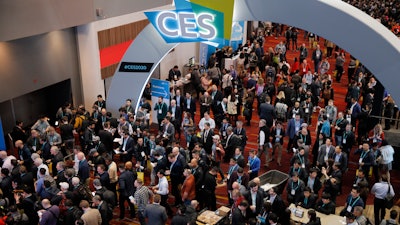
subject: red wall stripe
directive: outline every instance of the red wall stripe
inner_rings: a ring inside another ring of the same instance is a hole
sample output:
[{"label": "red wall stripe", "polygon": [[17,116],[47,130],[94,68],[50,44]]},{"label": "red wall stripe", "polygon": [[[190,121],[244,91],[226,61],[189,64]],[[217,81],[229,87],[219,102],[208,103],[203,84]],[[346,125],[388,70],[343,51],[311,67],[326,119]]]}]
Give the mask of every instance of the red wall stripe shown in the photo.
[{"label": "red wall stripe", "polygon": [[130,41],[125,42],[105,48],[100,50],[100,59],[101,69],[102,69],[111,65],[119,63],[128,48],[133,41],[134,40],[130,40]]}]

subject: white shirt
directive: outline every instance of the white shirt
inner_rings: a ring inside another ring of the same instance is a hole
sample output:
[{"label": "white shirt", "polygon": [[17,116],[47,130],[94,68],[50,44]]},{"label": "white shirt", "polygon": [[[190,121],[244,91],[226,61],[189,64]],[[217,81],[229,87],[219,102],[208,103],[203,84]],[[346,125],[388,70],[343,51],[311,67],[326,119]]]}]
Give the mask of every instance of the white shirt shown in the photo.
[{"label": "white shirt", "polygon": [[[385,199],[386,196],[388,192],[388,188],[389,186],[388,182],[379,182],[374,184],[371,190],[371,193],[375,195],[376,198],[381,199]],[[392,185],[390,185],[390,193],[393,197],[395,194]]]},{"label": "white shirt", "polygon": [[259,144],[260,146],[264,146],[265,142],[265,135],[264,131],[260,131],[259,136]]},{"label": "white shirt", "polygon": [[392,162],[393,160],[394,150],[392,146],[391,145],[388,145],[381,147],[380,152],[381,150],[382,158],[382,164],[388,164]]},{"label": "white shirt", "polygon": [[163,195],[167,195],[169,192],[168,182],[166,177],[164,176],[160,179],[159,180],[159,184],[155,187],[158,187],[157,194]]},{"label": "white shirt", "polygon": [[74,166],[73,167],[77,175],[79,168],[79,161],[76,153],[74,156]]},{"label": "white shirt", "polygon": [[254,205],[255,207],[256,203],[257,192],[253,192],[251,190],[251,192],[252,205]]},{"label": "white shirt", "polygon": [[14,156],[10,155],[5,158],[3,163],[2,168],[6,168],[11,172],[13,168],[12,163],[11,165],[11,160],[14,159],[16,159]]},{"label": "white shirt", "polygon": [[210,123],[210,127],[211,129],[215,129],[216,124],[215,123],[214,119],[210,118],[207,120],[204,118],[202,118],[199,123],[199,126],[200,130],[204,130],[204,125],[206,122]]}]

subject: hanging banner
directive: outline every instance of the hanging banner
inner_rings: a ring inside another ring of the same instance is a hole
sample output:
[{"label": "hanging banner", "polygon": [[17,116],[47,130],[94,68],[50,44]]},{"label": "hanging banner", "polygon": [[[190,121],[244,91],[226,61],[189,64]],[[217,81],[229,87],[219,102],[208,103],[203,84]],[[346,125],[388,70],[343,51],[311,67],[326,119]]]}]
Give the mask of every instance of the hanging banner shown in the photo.
[{"label": "hanging banner", "polygon": [[3,129],[1,117],[0,118],[0,150],[7,150],[6,147],[5,138]]},{"label": "hanging banner", "polygon": [[243,43],[244,25],[244,21],[239,21],[241,22],[233,22],[232,25],[232,32],[230,42],[230,46],[235,50],[237,50],[239,45]]}]

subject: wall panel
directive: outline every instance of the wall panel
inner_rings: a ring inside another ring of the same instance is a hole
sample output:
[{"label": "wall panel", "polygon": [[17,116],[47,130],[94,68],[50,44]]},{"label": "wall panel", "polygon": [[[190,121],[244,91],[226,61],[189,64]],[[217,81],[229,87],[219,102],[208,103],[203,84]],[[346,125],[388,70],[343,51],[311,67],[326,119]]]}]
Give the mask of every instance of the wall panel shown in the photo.
[{"label": "wall panel", "polygon": [[[125,51],[128,46],[119,44],[133,41],[136,37],[143,29],[150,22],[146,19],[132,23],[104,30],[98,32],[98,39],[100,54],[100,61],[107,60],[110,56],[113,63],[110,65],[105,66],[101,68],[101,75],[102,79],[112,77],[119,63],[119,60],[123,55]],[[115,57],[117,54],[120,58]],[[101,51],[106,50],[108,51]]]}]

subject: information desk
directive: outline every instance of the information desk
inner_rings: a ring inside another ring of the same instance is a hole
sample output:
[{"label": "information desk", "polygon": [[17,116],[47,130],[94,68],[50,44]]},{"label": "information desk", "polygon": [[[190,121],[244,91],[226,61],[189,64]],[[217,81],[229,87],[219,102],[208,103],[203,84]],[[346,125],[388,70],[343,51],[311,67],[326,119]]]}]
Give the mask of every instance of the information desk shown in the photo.
[{"label": "information desk", "polygon": [[[289,207],[292,213],[291,214],[291,219],[296,222],[299,223],[305,224],[309,222],[308,213],[308,209],[303,208],[299,206],[296,207],[293,203]],[[326,215],[322,213],[320,213],[316,211],[316,215],[320,218],[321,222],[322,225],[345,225],[346,223],[345,218],[334,214]],[[295,215],[295,211],[296,209],[303,210],[303,215],[301,218]]]},{"label": "information desk", "polygon": [[223,220],[224,216],[217,215],[215,212],[216,211],[205,210],[207,211],[202,212],[197,218],[196,224],[201,225],[206,225],[204,224],[211,225],[215,225],[219,223]]}]

